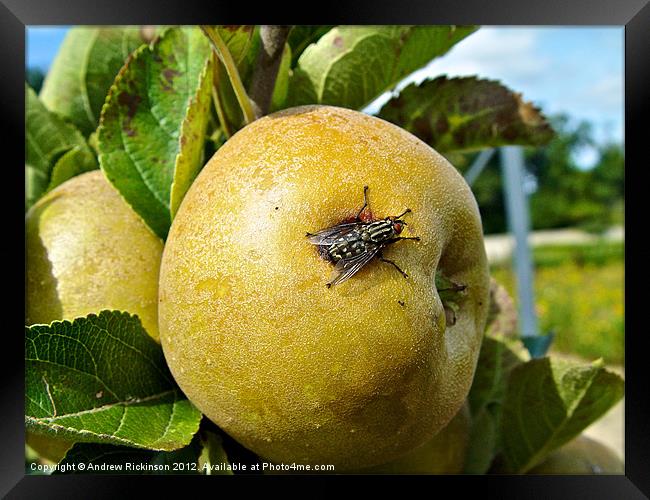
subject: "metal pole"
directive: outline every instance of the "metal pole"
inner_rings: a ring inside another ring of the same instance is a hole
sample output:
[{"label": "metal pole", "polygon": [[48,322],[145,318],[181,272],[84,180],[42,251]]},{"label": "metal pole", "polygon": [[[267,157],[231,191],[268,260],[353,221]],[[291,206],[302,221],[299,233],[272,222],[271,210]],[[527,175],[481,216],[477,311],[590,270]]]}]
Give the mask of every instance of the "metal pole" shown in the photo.
[{"label": "metal pole", "polygon": [[467,171],[465,175],[465,179],[468,185],[472,186],[475,181],[483,170],[494,153],[496,149],[486,149],[481,152],[474,161],[470,168]]},{"label": "metal pole", "polygon": [[528,243],[528,235],[530,224],[527,198],[523,189],[524,177],[524,160],[522,148],[518,146],[507,146],[501,148],[502,164],[502,171],[505,183],[505,196],[508,224],[515,238],[515,268],[517,280],[517,290],[520,314],[520,321],[521,335],[526,344],[526,337],[535,337],[539,335],[537,317],[535,311],[533,285],[533,270],[530,251]]}]

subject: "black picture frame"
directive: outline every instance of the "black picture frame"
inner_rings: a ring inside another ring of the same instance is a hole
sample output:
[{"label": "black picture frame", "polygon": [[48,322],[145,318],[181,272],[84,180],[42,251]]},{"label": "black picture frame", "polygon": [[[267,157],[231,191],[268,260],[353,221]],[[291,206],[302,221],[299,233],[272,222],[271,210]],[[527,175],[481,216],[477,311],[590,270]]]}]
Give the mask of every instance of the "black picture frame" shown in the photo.
[{"label": "black picture frame", "polygon": [[[445,0],[433,2],[406,0],[395,2],[363,0],[344,5],[329,3],[308,17],[303,10],[270,4],[249,5],[242,2],[204,2],[197,0],[153,1],[96,0],[92,2],[77,0],[0,0],[0,60],[2,64],[0,112],[4,123],[3,150],[13,153],[5,166],[4,193],[6,240],[0,247],[1,263],[18,262],[24,255],[18,242],[24,235],[20,200],[7,200],[7,194],[19,198],[23,196],[24,175],[19,163],[24,155],[24,95],[25,29],[27,25],[244,23],[267,24],[437,24],[617,26],[625,27],[625,165],[632,165],[632,179],[648,164],[644,138],[650,91],[650,0],[583,0],[534,2],[530,0],[459,1]],[[418,477],[378,476],[359,478],[382,488],[389,482],[414,492],[413,480],[433,482],[436,486],[421,485],[433,495],[450,488],[455,496],[468,492],[468,488],[480,488],[482,497],[513,498],[587,498],[591,499],[646,498],[650,493],[650,471],[649,392],[645,386],[648,349],[644,348],[647,335],[643,330],[644,309],[639,301],[645,299],[643,260],[634,256],[635,251],[643,252],[643,229],[642,182],[626,182],[625,200],[626,226],[639,227],[641,231],[626,231],[625,260],[632,273],[626,273],[626,325],[632,325],[633,333],[626,335],[625,476],[436,476]],[[77,496],[97,498],[126,496],[131,489],[123,476],[25,476],[24,471],[24,365],[20,352],[23,348],[12,320],[3,337],[6,352],[1,365],[0,418],[0,494],[9,498],[30,498],[42,495],[50,499]],[[271,477],[233,476],[230,480],[240,488],[247,482],[262,485],[270,481],[307,485],[311,482],[330,483],[340,490],[341,481],[351,479],[340,476],[298,477]],[[170,494],[195,494],[187,489],[186,477],[148,477],[152,495],[159,488]],[[15,271],[16,281],[7,283],[8,295],[5,317],[14,317],[20,301],[18,278],[23,270],[11,264],[4,270]]]}]

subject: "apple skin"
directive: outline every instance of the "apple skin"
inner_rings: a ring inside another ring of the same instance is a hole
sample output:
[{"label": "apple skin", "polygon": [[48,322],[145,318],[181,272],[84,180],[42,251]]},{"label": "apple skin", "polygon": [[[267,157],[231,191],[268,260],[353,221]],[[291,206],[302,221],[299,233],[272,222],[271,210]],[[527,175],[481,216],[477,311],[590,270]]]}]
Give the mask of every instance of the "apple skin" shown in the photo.
[{"label": "apple skin", "polygon": [[72,178],[54,189],[39,200],[26,214],[26,324],[48,324],[55,320],[70,320],[107,309],[125,311],[138,315],[146,331],[154,340],[158,341],[157,307],[158,277],[163,244],[122,198],[98,169]]},{"label": "apple skin", "polygon": [[[306,106],[284,110],[257,120],[234,135],[210,159],[188,191],[171,226],[161,263],[159,318],[161,341],[168,365],[184,393],[211,420],[249,449],[273,463],[334,464],[339,471],[368,467],[396,458],[429,440],[448,423],[464,403],[473,378],[487,316],[489,279],[478,206],[464,179],[445,158],[411,134],[388,122],[351,110],[328,106]],[[374,217],[382,218],[411,209],[403,236],[421,236],[421,242],[401,241],[385,249],[385,257],[396,261],[408,275],[407,280],[391,266],[374,259],[348,281],[328,289],[325,285],[333,268],[304,235],[353,218],[361,207],[365,184]],[[453,326],[447,325],[443,306],[435,286],[436,271],[467,287]]]},{"label": "apple skin", "polygon": [[590,438],[585,435],[581,435],[553,452],[540,464],[531,469],[527,474],[589,474],[624,474],[624,464],[615,451],[599,441]]},{"label": "apple skin", "polygon": [[41,459],[51,463],[58,463],[63,459],[67,452],[74,444],[74,442],[59,438],[53,438],[50,436],[40,434],[36,434],[31,432],[26,432],[26,444],[39,455]]},{"label": "apple skin", "polygon": [[469,442],[471,426],[471,418],[469,406],[466,402],[461,408],[457,415],[446,426],[427,442],[404,455],[388,463],[370,468],[358,471],[359,474],[419,474],[426,475],[449,474],[462,474]]}]

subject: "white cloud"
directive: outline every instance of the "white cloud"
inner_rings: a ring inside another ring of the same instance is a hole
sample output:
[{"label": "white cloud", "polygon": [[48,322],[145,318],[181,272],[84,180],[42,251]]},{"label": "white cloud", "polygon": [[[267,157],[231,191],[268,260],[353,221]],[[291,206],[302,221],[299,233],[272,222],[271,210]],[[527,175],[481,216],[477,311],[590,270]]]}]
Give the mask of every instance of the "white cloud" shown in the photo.
[{"label": "white cloud", "polygon": [[433,76],[443,73],[451,75],[464,75],[477,74],[486,78],[507,78],[512,81],[518,81],[545,78],[550,61],[538,54],[538,47],[539,31],[525,28],[515,28],[507,30],[500,28],[487,27],[481,29],[456,46],[446,55],[439,59],[433,61],[421,72]]}]

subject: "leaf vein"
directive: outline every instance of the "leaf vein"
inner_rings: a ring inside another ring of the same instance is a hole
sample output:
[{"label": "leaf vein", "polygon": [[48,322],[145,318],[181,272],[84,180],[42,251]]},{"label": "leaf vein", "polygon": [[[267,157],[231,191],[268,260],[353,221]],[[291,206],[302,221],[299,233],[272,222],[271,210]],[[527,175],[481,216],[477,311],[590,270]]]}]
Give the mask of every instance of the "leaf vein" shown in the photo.
[{"label": "leaf vein", "polygon": [[171,426],[176,409],[177,405],[177,394],[175,394],[174,400],[172,404],[171,411],[167,424],[162,434],[154,443],[158,443],[159,442],[167,435],[168,431]]},{"label": "leaf vein", "polygon": [[[141,403],[149,402],[158,399],[162,399],[172,393],[177,393],[176,389],[171,389],[166,391],[141,398],[111,403],[98,407],[62,415],[55,417],[30,417],[39,422],[48,423],[53,423],[62,419],[72,418],[109,411],[114,408],[130,406],[136,406]],[[175,403],[178,401],[175,397]]]},{"label": "leaf vein", "polygon": [[107,386],[105,382],[101,380],[97,374],[94,374],[69,365],[64,365],[50,360],[35,358],[25,358],[25,361],[39,362],[44,363],[51,364],[58,367],[68,369],[88,376],[93,378],[99,382],[115,399],[119,399],[116,393],[115,393]]}]

